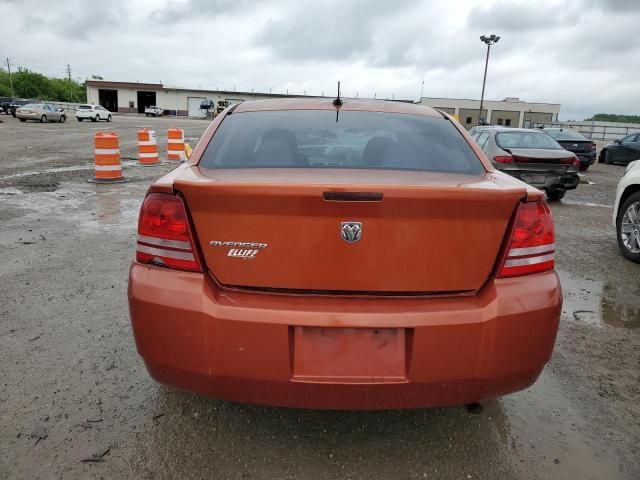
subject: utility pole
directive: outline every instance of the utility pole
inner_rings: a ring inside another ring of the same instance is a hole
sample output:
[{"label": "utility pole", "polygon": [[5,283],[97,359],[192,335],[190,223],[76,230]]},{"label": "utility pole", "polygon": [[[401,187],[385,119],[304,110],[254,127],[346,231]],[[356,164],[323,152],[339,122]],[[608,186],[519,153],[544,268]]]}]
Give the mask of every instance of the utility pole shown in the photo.
[{"label": "utility pole", "polygon": [[12,82],[12,76],[10,66],[10,60],[7,56],[6,60],[9,78],[10,82],[10,86],[12,95],[12,97],[15,97],[15,94]]},{"label": "utility pole", "polygon": [[71,74],[71,69],[70,64],[67,64],[67,69],[66,69],[68,77],[69,87],[69,97],[71,101],[72,102],[73,102],[73,98]]}]

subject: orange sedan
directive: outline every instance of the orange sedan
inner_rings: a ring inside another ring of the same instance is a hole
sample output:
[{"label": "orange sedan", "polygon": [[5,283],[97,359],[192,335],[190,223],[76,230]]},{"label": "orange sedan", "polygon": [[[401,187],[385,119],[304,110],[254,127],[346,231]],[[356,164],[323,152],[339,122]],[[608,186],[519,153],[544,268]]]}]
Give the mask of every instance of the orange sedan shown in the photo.
[{"label": "orange sedan", "polygon": [[247,403],[308,408],[371,409],[426,407],[464,404],[521,390],[534,383],[549,359],[554,345],[562,304],[560,284],[554,269],[554,233],[552,216],[541,192],[494,169],[463,128],[447,115],[427,107],[399,102],[294,99],[246,102],[229,108],[212,122],[188,161],[151,186],[140,211],[135,261],[130,268],[129,301],[135,342],[151,376],[161,383],[215,397]]}]

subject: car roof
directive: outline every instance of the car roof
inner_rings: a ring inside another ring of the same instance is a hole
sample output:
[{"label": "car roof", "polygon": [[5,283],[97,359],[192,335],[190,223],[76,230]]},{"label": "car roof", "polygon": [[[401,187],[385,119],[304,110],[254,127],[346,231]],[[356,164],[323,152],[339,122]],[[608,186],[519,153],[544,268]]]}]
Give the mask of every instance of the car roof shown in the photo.
[{"label": "car roof", "polygon": [[[336,110],[332,98],[309,99],[307,98],[289,98],[287,99],[274,99],[246,101],[238,104],[234,111],[239,113],[244,112],[273,111],[306,110]],[[345,98],[340,108],[340,111],[362,111],[391,113],[410,114],[426,116],[438,117],[442,118],[442,114],[431,108],[423,105],[406,102],[392,101],[351,99]]]}]

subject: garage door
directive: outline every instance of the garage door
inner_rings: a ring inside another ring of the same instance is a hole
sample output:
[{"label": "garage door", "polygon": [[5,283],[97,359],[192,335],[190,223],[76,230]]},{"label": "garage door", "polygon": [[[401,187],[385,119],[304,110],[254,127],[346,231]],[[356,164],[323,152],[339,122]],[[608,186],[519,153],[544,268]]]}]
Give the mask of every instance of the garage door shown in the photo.
[{"label": "garage door", "polygon": [[207,99],[204,97],[188,97],[188,116],[191,117],[203,118],[206,114],[206,112],[200,109],[200,105],[202,101]]}]

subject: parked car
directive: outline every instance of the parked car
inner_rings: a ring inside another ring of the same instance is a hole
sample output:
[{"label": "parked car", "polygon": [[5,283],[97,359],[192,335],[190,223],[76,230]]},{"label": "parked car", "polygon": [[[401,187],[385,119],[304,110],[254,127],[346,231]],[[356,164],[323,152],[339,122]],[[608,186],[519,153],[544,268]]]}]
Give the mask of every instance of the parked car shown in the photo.
[{"label": "parked car", "polygon": [[6,114],[11,114],[15,119],[16,115],[16,109],[20,107],[29,103],[39,103],[38,100],[31,100],[17,99],[10,97],[3,97],[0,101],[0,109]]},{"label": "parked car", "polygon": [[624,137],[621,139],[617,139],[612,143],[608,144],[601,150],[599,158],[600,163],[612,164],[619,163],[625,165],[640,158],[640,133],[634,133]]},{"label": "parked car", "polygon": [[89,120],[96,122],[102,120],[106,120],[107,122],[111,122],[112,118],[111,112],[100,105],[79,105],[76,110],[76,117],[78,121]]},{"label": "parked car", "polygon": [[472,137],[497,169],[506,173],[546,192],[547,198],[551,200],[559,200],[564,197],[566,190],[575,189],[579,183],[578,171],[580,166],[580,162],[575,154],[566,150],[555,140],[549,135],[538,129],[522,129],[495,126],[480,128],[473,133]]},{"label": "parked car", "polygon": [[150,107],[146,107],[144,111],[146,116],[156,116],[154,117],[163,116],[165,111],[161,108],[157,106],[148,106]]},{"label": "parked car", "polygon": [[624,255],[635,262],[640,263],[640,161],[635,161],[628,164],[624,175],[618,185],[614,207],[613,222],[617,232],[617,239],[621,250]]},{"label": "parked car", "polygon": [[132,326],[137,348],[151,376],[161,383],[233,401],[306,408],[377,409],[466,404],[524,389],[535,381],[552,353],[563,300],[554,266],[554,230],[552,217],[542,192],[494,169],[460,126],[429,107],[397,102],[346,100],[336,108],[330,99],[251,100],[231,107],[215,119],[189,160],[151,186],[140,210],[135,261],[130,268],[128,295]]},{"label": "parked car", "polygon": [[13,101],[13,97],[0,97],[0,113],[9,114],[10,114],[10,107]]},{"label": "parked car", "polygon": [[66,116],[63,109],[59,109],[50,104],[44,103],[28,103],[28,104],[21,106],[16,109],[16,116],[21,122],[25,122],[28,120],[34,120],[42,122],[40,123],[52,122],[56,121],[62,123],[66,121]]},{"label": "parked car", "polygon": [[570,129],[559,127],[561,128],[544,128],[544,132],[551,136],[564,148],[576,154],[580,162],[580,170],[584,171],[588,170],[589,166],[594,164],[596,159],[596,144],[591,140],[587,138],[578,132]]}]

